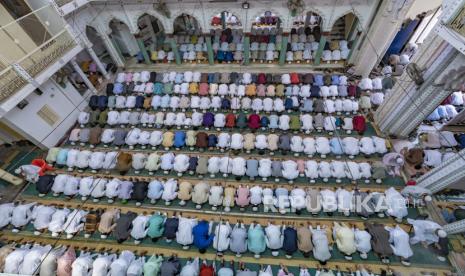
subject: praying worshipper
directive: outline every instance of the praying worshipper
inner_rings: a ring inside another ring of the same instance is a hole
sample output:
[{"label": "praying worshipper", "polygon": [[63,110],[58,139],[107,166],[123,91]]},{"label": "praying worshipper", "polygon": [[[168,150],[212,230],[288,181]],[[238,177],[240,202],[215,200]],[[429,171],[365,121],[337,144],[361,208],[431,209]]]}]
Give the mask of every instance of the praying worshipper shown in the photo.
[{"label": "praying worshipper", "polygon": [[406,266],[410,266],[409,258],[414,254],[410,246],[409,241],[409,234],[402,229],[398,224],[394,227],[390,227],[386,226],[386,230],[389,232],[390,236],[389,240],[393,251],[393,254],[401,258],[401,263]]},{"label": "praying worshipper", "polygon": [[336,244],[339,250],[340,251],[345,254],[345,259],[350,260],[352,260],[352,254],[356,252],[355,238],[354,231],[343,223],[334,222],[333,231],[334,240],[336,241]]},{"label": "praying worshipper", "polygon": [[204,254],[208,248],[212,243],[215,235],[211,233],[212,231],[213,222],[208,222],[204,220],[202,220],[196,224],[192,229],[193,239],[193,244],[198,248],[199,252],[199,253]]},{"label": "praying worshipper", "polygon": [[422,220],[420,219],[416,220],[408,218],[407,222],[413,226],[414,232],[414,236],[410,238],[410,244],[416,244],[420,242],[425,243],[428,245],[438,242],[440,238],[444,238],[447,237],[447,232],[443,230],[442,226],[430,220]]},{"label": "praying worshipper", "polygon": [[328,237],[327,230],[323,227],[322,229],[319,225],[314,229],[313,227],[309,227],[312,234],[313,252],[313,257],[319,261],[321,265],[325,265],[326,263],[331,257],[330,247]]}]

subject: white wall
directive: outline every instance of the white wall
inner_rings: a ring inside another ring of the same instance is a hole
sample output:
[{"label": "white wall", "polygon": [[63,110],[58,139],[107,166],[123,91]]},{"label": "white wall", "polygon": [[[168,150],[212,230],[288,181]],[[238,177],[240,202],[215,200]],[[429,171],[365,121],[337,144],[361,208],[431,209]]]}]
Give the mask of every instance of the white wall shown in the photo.
[{"label": "white wall", "polygon": [[[53,80],[49,80],[40,86],[43,92],[40,96],[32,92],[26,99],[29,103],[24,109],[14,108],[5,115],[2,119],[5,123],[26,137],[32,142],[41,147],[46,148],[53,147],[74,124],[80,111],[84,109],[87,103],[71,84],[68,84],[65,89],[58,85]],[[37,112],[46,104],[61,117],[55,125],[51,126],[38,116]]]}]

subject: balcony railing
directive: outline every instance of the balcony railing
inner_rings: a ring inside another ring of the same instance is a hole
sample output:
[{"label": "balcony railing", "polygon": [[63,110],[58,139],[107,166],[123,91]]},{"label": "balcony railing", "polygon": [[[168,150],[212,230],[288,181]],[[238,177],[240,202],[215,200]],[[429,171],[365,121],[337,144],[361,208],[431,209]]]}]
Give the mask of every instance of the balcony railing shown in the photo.
[{"label": "balcony railing", "polygon": [[73,1],[74,0],[55,0],[56,4],[60,7],[61,7]]},{"label": "balcony railing", "polygon": [[[18,61],[18,63],[30,76],[35,77],[42,72],[77,45],[75,41],[67,31],[64,30],[59,33]],[[14,94],[26,85],[27,81],[18,75],[15,70],[13,70],[12,66],[8,66],[7,68],[0,72],[0,101],[2,101]]]},{"label": "balcony railing", "polygon": [[73,48],[78,45],[76,43],[69,33],[65,29],[59,33],[43,44],[26,56],[19,61],[18,60],[19,65],[23,68],[33,77],[37,76],[41,72],[48,68],[52,64],[55,62],[67,52]]},{"label": "balcony railing", "polygon": [[18,91],[22,88],[27,84],[27,81],[18,75],[11,66],[8,66],[7,68],[0,72],[0,101],[2,101],[6,99]]}]

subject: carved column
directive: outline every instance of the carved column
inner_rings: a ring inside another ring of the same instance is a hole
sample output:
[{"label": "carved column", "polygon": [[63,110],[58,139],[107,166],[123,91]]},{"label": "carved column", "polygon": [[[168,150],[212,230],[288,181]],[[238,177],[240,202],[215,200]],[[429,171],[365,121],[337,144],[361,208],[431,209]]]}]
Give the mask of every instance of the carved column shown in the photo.
[{"label": "carved column", "polygon": [[396,84],[383,103],[376,112],[374,117],[377,124],[380,129],[383,133],[402,137],[406,137],[449,95],[454,91],[444,85],[451,76],[454,71],[463,66],[465,59],[460,53],[437,36],[433,35],[432,39],[422,45],[423,47],[413,61],[423,72],[420,73],[424,81],[421,85],[417,85],[414,80],[411,79],[406,72],[396,81]]},{"label": "carved column", "polygon": [[357,55],[354,60],[355,68],[355,73],[364,77],[367,77],[371,71],[380,61],[398,32],[404,19],[406,14],[414,2],[414,0],[394,0],[390,1],[383,1],[378,12],[375,16],[374,21],[366,32],[366,36]]},{"label": "carved column", "polygon": [[70,62],[74,69],[79,75],[92,93],[96,95],[97,91],[93,84],[90,81],[77,63],[74,57]]},{"label": "carved column", "polygon": [[452,234],[457,234],[464,233],[465,231],[465,219],[458,221],[448,224],[444,225],[443,228],[449,235]]},{"label": "carved column", "polygon": [[434,193],[442,190],[453,184],[465,179],[465,149],[459,152],[451,158],[445,161],[439,166],[433,169],[424,175],[420,177],[417,181],[417,185],[421,186],[425,188],[429,189]]}]

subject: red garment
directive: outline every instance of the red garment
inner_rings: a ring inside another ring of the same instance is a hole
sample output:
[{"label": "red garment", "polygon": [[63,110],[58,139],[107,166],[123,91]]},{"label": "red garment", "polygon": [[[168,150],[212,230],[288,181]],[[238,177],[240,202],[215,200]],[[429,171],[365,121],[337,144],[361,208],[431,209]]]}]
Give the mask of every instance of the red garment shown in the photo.
[{"label": "red garment", "polygon": [[448,96],[446,99],[445,98],[441,104],[442,105],[446,105],[451,104],[452,100],[452,95]]},{"label": "red garment", "polygon": [[230,113],[226,115],[225,120],[225,126],[229,128],[233,128],[235,126],[236,116],[234,114]]},{"label": "red garment", "polygon": [[358,132],[359,134],[363,134],[366,129],[366,124],[365,119],[363,116],[359,115],[355,116],[354,116],[352,120],[353,122],[353,126],[354,130]]},{"label": "red garment", "polygon": [[264,73],[259,73],[257,80],[257,83],[260,84],[265,84],[266,82],[266,77]]},{"label": "red garment", "polygon": [[290,75],[291,83],[294,84],[299,84],[300,82],[299,75],[296,73],[291,73]]},{"label": "red garment", "polygon": [[357,87],[354,85],[349,85],[348,88],[348,95],[351,97],[356,97],[357,91],[356,93]]},{"label": "red garment", "polygon": [[251,114],[248,119],[248,127],[252,129],[256,129],[260,128],[260,116],[256,114]]},{"label": "red garment", "polygon": [[215,16],[214,18],[213,16],[212,23],[210,23],[214,26],[219,25],[221,25],[221,18]]},{"label": "red garment", "polygon": [[43,176],[45,172],[49,170],[53,170],[54,168],[46,163],[46,161],[42,159],[34,159],[33,161],[32,159],[31,165],[33,165],[41,168],[39,172],[39,176]]},{"label": "red garment", "polygon": [[199,276],[213,276],[215,275],[214,272],[213,266],[210,266],[203,263],[201,266],[200,271],[200,272]]},{"label": "red garment", "polygon": [[208,83],[200,83],[199,90],[198,94],[202,96],[205,96],[209,94],[209,87]]},{"label": "red garment", "polygon": [[416,185],[416,181],[414,180],[409,180],[406,184],[406,186],[415,186]]}]

